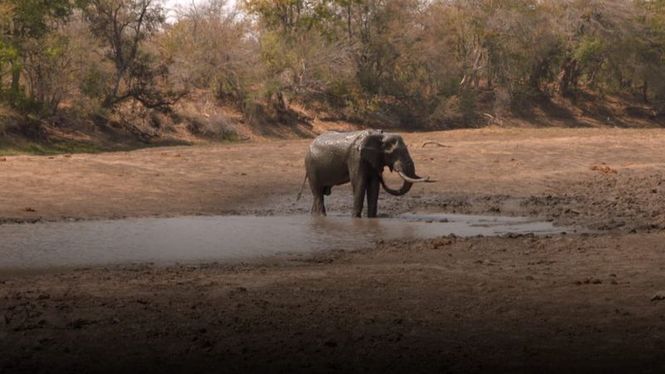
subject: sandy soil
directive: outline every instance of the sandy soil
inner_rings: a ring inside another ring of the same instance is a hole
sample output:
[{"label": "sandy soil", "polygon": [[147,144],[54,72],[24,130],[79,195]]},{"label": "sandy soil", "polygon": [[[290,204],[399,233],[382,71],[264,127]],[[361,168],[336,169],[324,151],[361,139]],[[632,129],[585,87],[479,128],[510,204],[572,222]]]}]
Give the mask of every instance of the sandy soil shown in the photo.
[{"label": "sandy soil", "polygon": [[[663,191],[665,132],[657,130],[487,129],[405,135],[419,174],[433,176],[439,183],[416,186],[406,198],[383,196],[378,211],[389,216],[408,211],[454,212],[536,216],[596,231],[592,234],[544,237],[522,236],[465,239],[449,237],[426,241],[377,243],[377,247],[352,253],[335,252],[315,257],[283,257],[261,264],[156,267],[145,265],[98,268],[25,276],[0,275],[0,372],[144,371],[163,372],[290,371],[553,372],[662,372],[665,368],[665,280]],[[41,157],[8,157],[0,162],[0,215],[5,222],[194,214],[296,214],[308,211],[310,198],[294,201],[303,177],[302,159],[308,141],[291,140],[201,147],[151,149],[127,153]],[[329,211],[346,214],[352,201],[347,187],[338,187],[328,201]],[[420,147],[427,140],[442,142],[447,147]]]}]

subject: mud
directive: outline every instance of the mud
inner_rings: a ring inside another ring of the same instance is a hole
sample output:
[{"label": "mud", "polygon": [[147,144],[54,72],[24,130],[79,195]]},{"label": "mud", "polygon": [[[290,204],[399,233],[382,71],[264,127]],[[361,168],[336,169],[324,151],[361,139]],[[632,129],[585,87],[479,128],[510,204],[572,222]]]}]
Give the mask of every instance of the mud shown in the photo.
[{"label": "mud", "polygon": [[[378,211],[387,221],[401,215],[446,213],[511,216],[588,229],[592,233],[521,234],[487,237],[378,240],[373,246],[357,251],[333,251],[272,257],[258,263],[148,264],[98,266],[40,274],[0,275],[0,373],[59,372],[351,372],[662,372],[665,368],[665,281],[663,193],[665,134],[662,130],[564,129],[489,129],[404,135],[419,172],[440,182],[417,186],[403,199],[382,195]],[[294,216],[306,214],[311,200],[294,201],[302,179],[302,160],[307,140],[224,146],[160,149],[128,153],[45,158],[9,157],[0,164],[0,215],[7,221],[89,220],[128,217],[233,214],[237,215]],[[350,217],[349,187],[337,187],[327,201],[328,212]],[[420,147],[425,141],[437,141],[448,147]]]},{"label": "mud", "polygon": [[[437,183],[416,186],[403,198],[381,195],[379,213],[385,217],[423,210],[452,213],[536,216],[560,225],[581,226],[597,229],[618,229],[628,232],[664,228],[665,214],[659,208],[665,200],[661,184],[665,177],[662,153],[665,143],[661,130],[569,129],[486,129],[412,134],[404,135],[419,173],[437,179]],[[159,216],[173,217],[187,215],[280,215],[307,214],[311,201],[307,190],[300,202],[295,199],[304,175],[303,157],[309,140],[293,140],[216,146],[180,147],[91,155],[84,154],[57,156],[51,158],[27,156],[8,157],[0,165],[0,171],[4,177],[0,181],[0,222],[30,222]],[[348,185],[334,188],[326,203],[333,214],[350,214],[351,199]],[[438,141],[448,147],[421,147],[426,141]],[[387,180],[394,186],[401,184],[397,176],[387,175]]]}]

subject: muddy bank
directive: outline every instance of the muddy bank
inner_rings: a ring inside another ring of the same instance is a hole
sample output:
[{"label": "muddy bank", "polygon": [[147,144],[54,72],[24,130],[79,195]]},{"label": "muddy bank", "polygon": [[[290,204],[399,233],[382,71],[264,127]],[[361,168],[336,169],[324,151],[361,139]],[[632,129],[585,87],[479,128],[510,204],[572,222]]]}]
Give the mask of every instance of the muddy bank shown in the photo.
[{"label": "muddy bank", "polygon": [[[665,282],[663,194],[665,132],[658,130],[507,130],[487,129],[405,135],[419,172],[439,180],[437,184],[417,185],[405,198],[381,197],[378,211],[385,218],[415,211],[541,217],[563,225],[596,229],[598,234],[465,238],[449,237],[412,241],[380,241],[376,246],[354,253],[338,251],[278,257],[262,263],[159,266],[152,264],[98,267],[35,275],[0,275],[0,372],[236,372],[240,371],[503,372],[659,372],[665,370]],[[1,163],[0,218],[20,221],[223,214],[294,215],[308,212],[309,196],[296,203],[295,196],[302,180],[302,157],[308,141],[282,141],[257,144],[141,150],[136,152],[49,158],[9,157]],[[350,212],[350,191],[346,186],[334,188],[328,202],[329,212],[344,215]],[[420,147],[427,140],[439,141],[449,147]]]},{"label": "muddy bank", "polygon": [[656,297],[665,285],[662,234],[620,234],[579,236],[490,238],[442,238],[424,241],[383,243],[373,250],[355,254],[339,252],[304,258],[293,257],[261,265],[220,265],[157,267],[148,265],[85,270],[2,280],[0,314],[5,317],[0,326],[0,368],[5,372],[99,372],[142,371],[157,372],[296,371],[536,372],[660,372],[665,366],[662,350],[665,346],[665,304]]},{"label": "muddy bank", "polygon": [[[418,210],[457,213],[487,213],[543,217],[564,225],[579,225],[592,228],[647,231],[664,227],[665,218],[658,207],[664,203],[661,183],[665,175],[665,164],[661,150],[665,148],[665,132],[657,130],[579,129],[485,129],[409,134],[404,135],[420,174],[433,176],[439,183],[416,186],[404,199],[382,195],[378,213],[391,216]],[[24,222],[157,216],[252,214],[267,215],[302,214],[309,210],[310,198],[308,194],[298,202],[295,198],[303,177],[303,159],[308,139],[227,145],[166,148],[93,155],[85,154],[49,158],[26,156],[6,157],[0,164],[3,177],[0,181],[0,222]],[[351,200],[348,185],[334,188],[328,202],[331,212],[343,214],[349,210]],[[427,141],[438,141],[448,147],[421,146]],[[395,176],[388,176],[394,185],[400,182]]]}]

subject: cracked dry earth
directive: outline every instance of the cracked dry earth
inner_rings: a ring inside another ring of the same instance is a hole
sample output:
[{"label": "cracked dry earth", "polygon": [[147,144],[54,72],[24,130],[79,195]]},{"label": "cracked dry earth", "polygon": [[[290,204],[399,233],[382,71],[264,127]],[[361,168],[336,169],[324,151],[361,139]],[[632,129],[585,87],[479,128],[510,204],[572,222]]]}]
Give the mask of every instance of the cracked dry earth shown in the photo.
[{"label": "cracked dry earth", "polygon": [[[540,217],[562,225],[589,229],[591,233],[544,236],[522,235],[464,238],[451,236],[419,241],[380,241],[374,246],[353,252],[333,251],[316,255],[282,256],[256,263],[159,266],[140,264],[51,271],[20,275],[0,273],[0,373],[120,372],[412,372],[662,372],[665,368],[665,212],[664,130],[573,129],[486,129],[404,135],[419,173],[439,180],[434,184],[418,185],[403,199],[382,195],[378,211],[388,218],[406,212],[477,213]],[[308,140],[294,140],[230,145],[152,149],[135,152],[47,157],[11,156],[0,162],[0,215],[5,223],[153,216],[232,214],[285,215],[307,213],[310,198],[294,201],[303,176],[302,160]],[[327,202],[329,211],[343,215],[350,211],[349,187],[335,187]],[[447,145],[421,147],[429,139]]]}]

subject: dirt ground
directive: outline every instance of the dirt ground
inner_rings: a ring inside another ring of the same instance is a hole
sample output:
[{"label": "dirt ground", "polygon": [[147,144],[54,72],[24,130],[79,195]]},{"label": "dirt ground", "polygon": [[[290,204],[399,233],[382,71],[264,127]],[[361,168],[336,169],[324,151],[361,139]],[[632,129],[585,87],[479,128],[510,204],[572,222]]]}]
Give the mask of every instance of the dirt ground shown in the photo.
[{"label": "dirt ground", "polygon": [[[263,263],[182,265],[163,267],[146,264],[83,269],[25,276],[0,275],[0,372],[237,372],[256,371],[375,372],[662,372],[665,368],[665,240],[665,184],[665,131],[653,130],[585,129],[492,129],[404,134],[419,174],[431,176],[439,182],[416,186],[403,198],[382,195],[378,212],[385,217],[413,211],[537,216],[564,225],[590,229],[590,234],[461,238],[449,237],[418,241],[378,242],[375,247],[353,252],[334,252],[316,256],[280,257]],[[294,200],[304,176],[302,163],[308,140],[285,140],[223,145],[148,149],[134,152],[46,157],[19,156],[0,158],[0,216],[5,223],[152,216],[231,214],[285,215],[307,213],[311,201],[307,190],[302,201]],[[334,188],[327,202],[329,212],[350,215],[351,198],[348,186]],[[438,141],[446,147],[422,144],[428,141]]]}]

